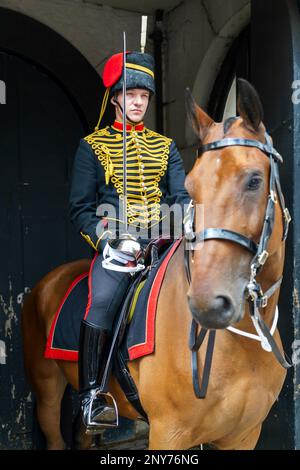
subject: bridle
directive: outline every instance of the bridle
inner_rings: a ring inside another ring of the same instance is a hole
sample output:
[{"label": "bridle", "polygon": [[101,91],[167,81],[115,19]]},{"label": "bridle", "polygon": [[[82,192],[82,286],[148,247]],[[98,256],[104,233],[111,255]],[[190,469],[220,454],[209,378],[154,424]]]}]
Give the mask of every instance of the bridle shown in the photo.
[{"label": "bridle", "polygon": [[[293,365],[284,358],[278,348],[268,327],[260,315],[259,308],[266,308],[269,299],[281,285],[282,277],[275,282],[264,294],[261,287],[255,278],[261,270],[269,255],[268,249],[268,243],[273,231],[275,216],[275,207],[278,201],[281,207],[283,220],[283,235],[282,240],[286,240],[291,216],[286,206],[281,187],[278,165],[283,159],[273,146],[269,135],[265,133],[266,144],[256,140],[241,138],[225,138],[211,143],[205,144],[201,147],[201,152],[198,156],[199,159],[205,152],[232,146],[244,146],[257,148],[267,155],[270,161],[269,192],[268,199],[261,236],[258,244],[244,235],[234,231],[220,228],[207,228],[198,233],[194,231],[195,215],[194,203],[192,199],[186,211],[184,220],[185,242],[186,246],[184,251],[186,275],[189,283],[191,282],[190,259],[190,251],[187,247],[188,242],[193,251],[193,244],[213,239],[226,240],[238,244],[249,251],[254,255],[251,262],[250,277],[247,287],[246,298],[249,304],[251,318],[265,350],[273,352],[276,358],[283,367],[287,368]],[[190,349],[192,350],[193,380],[195,393],[198,398],[204,398],[206,394],[213,352],[215,336],[215,330],[210,330],[203,373],[201,389],[198,382],[198,373],[197,352],[206,335],[207,330],[203,328],[197,336],[197,323],[193,319],[190,336]]]}]

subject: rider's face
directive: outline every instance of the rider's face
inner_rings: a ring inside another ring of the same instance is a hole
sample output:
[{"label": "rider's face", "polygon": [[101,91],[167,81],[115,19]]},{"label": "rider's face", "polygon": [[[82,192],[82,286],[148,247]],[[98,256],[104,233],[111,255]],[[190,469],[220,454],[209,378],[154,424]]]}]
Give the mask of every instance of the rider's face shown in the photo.
[{"label": "rider's face", "polygon": [[[149,103],[150,93],[148,90],[136,88],[127,90],[126,97],[126,114],[130,121],[137,123],[143,121]],[[123,117],[122,112],[118,105],[117,106],[112,99],[112,104],[114,104],[116,112],[116,120],[122,121]],[[119,103],[122,108],[123,105],[123,92],[121,91],[113,98]]]}]

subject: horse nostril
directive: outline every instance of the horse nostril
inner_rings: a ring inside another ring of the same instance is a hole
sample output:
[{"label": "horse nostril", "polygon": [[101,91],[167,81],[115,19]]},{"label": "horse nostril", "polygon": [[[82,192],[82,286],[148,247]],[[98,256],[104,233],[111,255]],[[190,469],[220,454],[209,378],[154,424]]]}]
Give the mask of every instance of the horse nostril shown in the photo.
[{"label": "horse nostril", "polygon": [[188,296],[189,307],[193,317],[201,326],[207,329],[219,329],[226,328],[233,320],[235,313],[235,307],[234,300],[228,295],[221,295],[208,299],[204,299],[200,297],[196,297]]},{"label": "horse nostril", "polygon": [[233,304],[230,298],[226,296],[216,296],[212,303],[212,309],[220,315],[224,317],[232,315],[233,311]]}]

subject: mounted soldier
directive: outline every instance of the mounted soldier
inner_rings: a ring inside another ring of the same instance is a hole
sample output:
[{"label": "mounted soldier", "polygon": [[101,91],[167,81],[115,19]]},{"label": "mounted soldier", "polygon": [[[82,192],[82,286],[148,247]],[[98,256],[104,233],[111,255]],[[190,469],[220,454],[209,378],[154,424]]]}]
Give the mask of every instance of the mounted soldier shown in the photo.
[{"label": "mounted soldier", "polygon": [[[103,73],[103,80],[106,90],[100,115],[100,123],[108,99],[115,109],[115,120],[112,125],[99,129],[99,122],[94,132],[81,140],[74,160],[70,198],[70,217],[76,229],[95,251],[89,274],[89,295],[85,316],[81,324],[79,346],[79,388],[83,420],[88,432],[97,433],[107,426],[114,426],[117,422],[117,414],[112,397],[104,391],[102,381],[111,343],[113,321],[131,281],[133,273],[143,267],[143,254],[145,246],[151,239],[133,237],[128,233],[130,227],[138,226],[148,233],[149,229],[161,222],[160,208],[162,203],[166,203],[170,206],[176,203],[182,206],[189,203],[190,197],[184,188],[185,174],[181,158],[175,144],[171,139],[146,128],[143,121],[150,101],[155,92],[154,67],[153,57],[149,54],[141,52],[125,52],[125,46],[123,53],[115,54],[106,62]],[[122,226],[118,228],[113,240],[110,228],[110,218],[99,210],[100,204],[112,205]]]}]

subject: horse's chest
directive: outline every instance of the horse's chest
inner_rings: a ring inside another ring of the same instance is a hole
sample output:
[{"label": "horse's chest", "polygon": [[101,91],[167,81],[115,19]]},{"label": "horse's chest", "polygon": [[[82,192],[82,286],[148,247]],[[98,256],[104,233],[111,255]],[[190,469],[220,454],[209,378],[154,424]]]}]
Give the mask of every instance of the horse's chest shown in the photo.
[{"label": "horse's chest", "polygon": [[[263,420],[273,403],[276,395],[275,387],[272,387],[267,379],[261,373],[253,372],[248,373],[244,371],[236,377],[233,375],[222,382],[223,381],[214,382],[214,386],[210,390],[212,402],[211,403],[212,408],[218,409],[218,413],[224,425],[231,423],[235,430],[241,430],[255,424],[259,419]],[[214,394],[216,398],[214,401]]]}]

